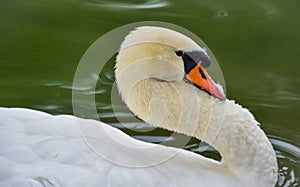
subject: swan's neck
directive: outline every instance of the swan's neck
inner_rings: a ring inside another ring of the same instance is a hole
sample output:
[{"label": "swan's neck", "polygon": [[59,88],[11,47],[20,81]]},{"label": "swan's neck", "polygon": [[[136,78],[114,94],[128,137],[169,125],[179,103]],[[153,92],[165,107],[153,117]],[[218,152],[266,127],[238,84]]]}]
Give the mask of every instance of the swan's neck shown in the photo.
[{"label": "swan's neck", "polygon": [[166,129],[186,134],[187,135],[196,137],[208,143],[217,149],[220,153],[222,157],[222,162],[221,167],[226,167],[243,181],[251,183],[255,180],[259,184],[267,186],[272,186],[276,181],[277,161],[272,146],[250,112],[234,102],[229,100],[221,101],[212,97],[191,85],[181,82],[166,82],[153,79],[146,79],[139,82],[132,86],[129,92],[127,86],[122,86],[122,79],[117,79],[118,85],[121,93],[128,93],[122,96],[129,108],[139,117],[152,125],[158,126]]}]

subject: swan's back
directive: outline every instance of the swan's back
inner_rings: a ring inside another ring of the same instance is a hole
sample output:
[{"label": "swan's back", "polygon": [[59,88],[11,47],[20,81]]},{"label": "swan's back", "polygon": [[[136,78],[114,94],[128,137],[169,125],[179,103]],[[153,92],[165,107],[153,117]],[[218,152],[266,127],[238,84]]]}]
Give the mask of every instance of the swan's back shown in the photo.
[{"label": "swan's back", "polygon": [[[140,165],[147,162],[152,159],[163,159],[162,155],[173,153],[179,149],[150,144],[133,139],[120,131],[98,121],[82,119],[67,115],[54,116],[45,113],[27,109],[11,108],[0,108],[0,186],[109,186],[113,187],[124,186],[201,186],[220,186],[220,184],[233,187],[242,185],[235,182],[238,181],[225,170],[217,170],[220,164],[190,152],[181,150],[173,157],[163,162],[146,167],[133,167],[123,166],[111,162],[106,159],[107,153],[114,160],[132,160],[132,163]],[[132,145],[136,147],[152,147],[151,152],[147,151],[135,151],[119,143],[109,141],[108,135],[128,145]],[[78,123],[85,125],[80,129],[84,132],[86,140],[92,140],[97,143],[91,148],[82,137],[78,128]]]}]

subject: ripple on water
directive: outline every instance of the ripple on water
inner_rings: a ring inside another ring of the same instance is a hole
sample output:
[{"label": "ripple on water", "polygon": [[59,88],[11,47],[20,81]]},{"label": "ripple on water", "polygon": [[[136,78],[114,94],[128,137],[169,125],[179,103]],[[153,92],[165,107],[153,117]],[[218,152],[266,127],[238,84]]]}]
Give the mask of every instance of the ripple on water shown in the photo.
[{"label": "ripple on water", "polygon": [[197,3],[199,7],[200,6],[213,13],[213,18],[216,19],[232,21],[239,20],[248,20],[250,19],[256,22],[262,21],[263,22],[269,22],[277,19],[281,15],[280,10],[281,7],[277,7],[274,3],[270,2],[264,2],[259,0],[249,1],[238,2],[236,1],[219,1],[215,0],[211,1],[205,1],[199,0],[201,1],[195,1],[192,3]]},{"label": "ripple on water", "polygon": [[300,183],[300,148],[280,138],[273,136],[270,139],[270,140],[275,149],[277,157],[279,170],[278,173],[278,179],[277,186],[280,187],[298,186]]},{"label": "ripple on water", "polygon": [[[278,162],[278,181],[276,187],[294,187],[300,185],[300,148],[288,142],[288,141],[278,137],[273,136],[268,138],[271,142],[275,150]],[[196,143],[189,145],[185,146],[184,148],[193,152],[203,154],[204,156],[208,155],[211,158],[218,160],[218,153],[215,149],[208,145],[202,142],[200,143]]]},{"label": "ripple on water", "polygon": [[255,9],[253,10],[256,10],[252,13],[248,12],[248,16],[259,18],[257,19],[265,22],[272,21],[278,18],[280,15],[278,8],[274,6],[274,4],[266,2],[260,1],[253,1],[253,5]]},{"label": "ripple on water", "polygon": [[114,0],[83,0],[85,1],[80,1],[89,6],[100,8],[102,9],[115,10],[123,10],[144,9],[149,9],[165,7],[166,6],[170,4],[167,1],[163,0],[130,0],[126,1]]}]

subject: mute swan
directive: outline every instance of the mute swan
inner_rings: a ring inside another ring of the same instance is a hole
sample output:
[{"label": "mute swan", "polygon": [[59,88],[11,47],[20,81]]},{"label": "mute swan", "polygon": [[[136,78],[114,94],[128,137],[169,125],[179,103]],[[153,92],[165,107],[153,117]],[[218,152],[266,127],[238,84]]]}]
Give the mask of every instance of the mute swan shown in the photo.
[{"label": "mute swan", "polygon": [[[121,46],[117,59],[115,74],[118,88],[122,98],[132,112],[140,118],[152,125],[193,136],[209,143],[219,151],[222,157],[221,163],[185,150],[159,145],[152,144],[133,139],[122,132],[103,123],[93,120],[83,119],[67,115],[55,116],[34,110],[17,108],[0,108],[0,186],[147,186],[151,187],[155,186],[240,187],[271,187],[275,185],[277,178],[277,163],[274,151],[264,132],[259,128],[258,123],[249,111],[234,102],[225,98],[222,88],[213,82],[206,70],[210,63],[209,58],[204,50],[189,38],[177,32],[159,27],[146,26],[137,28],[127,36]],[[129,161],[137,166],[144,163],[150,163],[148,167],[125,166],[121,164],[110,162],[118,159]],[[78,124],[84,132],[85,138],[94,142],[92,147],[101,152],[98,154],[87,145],[76,127]],[[162,159],[169,154],[173,156],[163,162],[151,165],[152,160]],[[152,149],[136,149],[135,153],[130,147],[144,147]],[[108,141],[112,136],[114,141]]]}]

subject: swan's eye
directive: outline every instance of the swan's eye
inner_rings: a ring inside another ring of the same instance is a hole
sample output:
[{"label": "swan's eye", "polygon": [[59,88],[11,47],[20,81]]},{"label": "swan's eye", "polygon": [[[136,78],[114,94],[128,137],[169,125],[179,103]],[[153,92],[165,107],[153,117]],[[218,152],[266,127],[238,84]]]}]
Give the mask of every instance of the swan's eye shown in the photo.
[{"label": "swan's eye", "polygon": [[177,50],[179,51],[175,51],[176,55],[181,57],[182,55],[183,57],[184,52],[181,50]]}]

